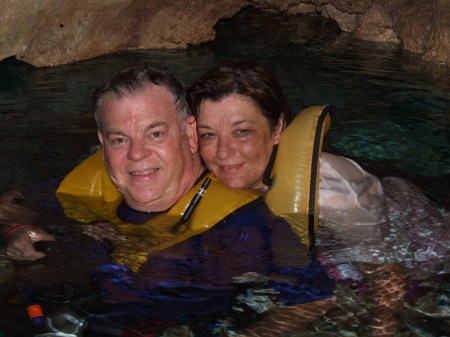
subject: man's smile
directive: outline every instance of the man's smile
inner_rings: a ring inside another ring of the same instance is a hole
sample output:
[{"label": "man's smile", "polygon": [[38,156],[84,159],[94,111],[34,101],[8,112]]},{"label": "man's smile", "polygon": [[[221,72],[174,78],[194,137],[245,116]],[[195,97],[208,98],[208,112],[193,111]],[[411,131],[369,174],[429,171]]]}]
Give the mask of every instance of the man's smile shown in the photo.
[{"label": "man's smile", "polygon": [[133,176],[139,176],[148,175],[153,173],[159,170],[159,168],[154,168],[150,169],[142,171],[133,171],[129,173]]}]

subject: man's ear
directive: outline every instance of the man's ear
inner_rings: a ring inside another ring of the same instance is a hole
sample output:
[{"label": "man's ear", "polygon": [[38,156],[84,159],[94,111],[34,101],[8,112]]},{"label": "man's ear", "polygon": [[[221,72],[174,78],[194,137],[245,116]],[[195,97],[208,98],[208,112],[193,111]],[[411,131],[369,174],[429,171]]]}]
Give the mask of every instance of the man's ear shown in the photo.
[{"label": "man's ear", "polygon": [[[103,135],[99,129],[97,132],[97,133],[99,140],[102,146],[104,146],[104,140]],[[103,158],[102,156],[103,163],[105,163],[106,165],[105,160],[105,154],[103,151]]]},{"label": "man's ear", "polygon": [[285,127],[285,119],[283,115],[279,120],[277,125],[274,131],[274,134],[275,140],[274,144],[279,144],[280,138],[281,140],[281,135]]},{"label": "man's ear", "polygon": [[187,117],[186,122],[186,131],[189,141],[189,145],[192,153],[197,153],[198,151],[198,137],[196,124],[196,120],[194,116],[191,115]]},{"label": "man's ear", "polygon": [[102,146],[104,145],[103,142],[104,138],[103,140],[103,135],[100,130],[97,130],[97,132],[98,138]]}]

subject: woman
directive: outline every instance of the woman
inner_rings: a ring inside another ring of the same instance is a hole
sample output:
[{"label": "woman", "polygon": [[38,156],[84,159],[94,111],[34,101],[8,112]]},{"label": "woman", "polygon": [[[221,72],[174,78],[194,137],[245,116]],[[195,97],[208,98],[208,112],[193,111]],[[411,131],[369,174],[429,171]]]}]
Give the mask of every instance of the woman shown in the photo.
[{"label": "woman", "polygon": [[[235,62],[229,61],[206,73],[188,89],[188,101],[197,120],[197,125],[201,155],[207,167],[221,180],[229,186],[235,188],[249,188],[265,192],[270,189],[263,173],[271,171],[269,161],[280,141],[282,132],[291,121],[292,115],[280,85],[274,75],[267,69],[257,64],[249,62]],[[340,215],[348,222],[349,217],[364,221],[366,225],[376,223],[383,215],[385,198],[380,182],[376,177],[364,171],[361,167],[351,160],[323,152],[320,158],[320,181],[318,201],[321,215],[328,222],[336,222],[337,210],[346,211]],[[334,235],[340,235],[348,241],[348,230],[335,231],[340,228],[334,228]],[[366,212],[370,210],[370,219]]]},{"label": "woman", "polygon": [[[442,267],[442,257],[448,256],[448,235],[445,227],[449,212],[432,210],[419,191],[399,178],[388,178],[382,182],[349,159],[322,152],[320,159],[318,203],[320,211],[321,227],[327,230],[333,242],[338,242],[344,249],[336,251],[336,246],[328,247],[335,251],[324,255],[342,266],[349,262],[358,262],[363,273],[372,275],[367,285],[373,291],[375,300],[379,298],[372,328],[374,336],[391,335],[395,329],[395,313],[401,306],[406,283],[400,263],[413,270],[418,278],[423,278]],[[188,101],[197,120],[200,152],[207,167],[220,179],[229,186],[235,188],[251,188],[265,193],[269,190],[270,180],[263,179],[271,174],[271,155],[276,156],[276,148],[282,137],[282,132],[291,121],[292,116],[280,85],[274,75],[267,69],[253,62],[228,61],[207,72],[188,89]],[[414,227],[411,222],[414,217],[418,227],[423,224],[423,220],[438,222],[441,226],[437,228],[435,250],[428,261],[418,262],[417,255],[425,247],[413,238],[422,236],[410,229]],[[426,210],[423,214],[433,214],[434,218],[423,217],[419,219],[410,210],[418,208]],[[380,287],[378,276],[392,283],[390,289]],[[319,236],[318,245],[326,244],[326,234]],[[354,272],[343,277],[360,278],[360,274]],[[384,235],[394,228],[393,234]],[[397,245],[396,249],[389,248]]]}]

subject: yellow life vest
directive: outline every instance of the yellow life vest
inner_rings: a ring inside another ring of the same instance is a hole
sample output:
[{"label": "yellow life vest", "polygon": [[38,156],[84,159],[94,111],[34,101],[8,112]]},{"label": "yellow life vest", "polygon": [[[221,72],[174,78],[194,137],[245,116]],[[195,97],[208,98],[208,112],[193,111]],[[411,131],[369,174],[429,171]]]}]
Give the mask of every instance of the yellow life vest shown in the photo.
[{"label": "yellow life vest", "polygon": [[111,181],[102,160],[104,150],[100,149],[75,167],[64,179],[56,191],[56,196],[66,215],[80,222],[90,222],[103,219],[112,223],[120,232],[126,236],[126,240],[114,241],[115,248],[112,254],[113,259],[118,263],[125,265],[134,271],[138,270],[141,264],[145,263],[149,253],[161,250],[207,230],[241,207],[257,199],[260,195],[250,190],[240,190],[228,188],[212,174],[206,175],[212,180],[206,192],[190,218],[174,233],[169,230],[179,221],[203,181],[201,181],[186,194],[168,211],[140,225],[125,223],[118,218],[116,211],[123,198]]},{"label": "yellow life vest", "polygon": [[282,134],[272,172],[273,182],[265,197],[265,201],[270,210],[276,215],[281,217],[289,223],[295,232],[307,246],[314,247],[315,243],[315,233],[318,228],[318,219],[319,213],[318,204],[319,170],[319,159],[322,149],[324,135],[329,130],[331,122],[330,114],[333,109],[330,105],[314,106],[302,110],[283,132]]}]

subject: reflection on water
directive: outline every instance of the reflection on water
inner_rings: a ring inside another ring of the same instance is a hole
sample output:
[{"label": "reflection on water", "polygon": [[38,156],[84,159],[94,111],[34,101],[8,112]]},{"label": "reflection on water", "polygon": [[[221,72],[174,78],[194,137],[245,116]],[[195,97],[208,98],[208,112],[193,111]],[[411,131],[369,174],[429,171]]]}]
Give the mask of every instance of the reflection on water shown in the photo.
[{"label": "reflection on water", "polygon": [[[306,106],[329,104],[335,105],[337,109],[325,146],[326,150],[353,158],[373,172],[381,176],[392,174],[414,179],[430,194],[440,199],[448,200],[450,165],[449,125],[450,121],[450,80],[445,69],[430,71],[429,67],[417,61],[413,55],[400,51],[396,47],[355,40],[338,30],[334,23],[319,18],[274,16],[247,10],[237,17],[217,23],[217,39],[213,42],[183,50],[156,50],[116,54],[74,64],[51,68],[37,69],[11,59],[0,62],[0,108],[2,147],[0,154],[0,189],[64,175],[76,162],[77,158],[89,152],[91,146],[97,144],[95,124],[91,112],[90,95],[94,88],[114,71],[145,60],[162,63],[175,70],[187,84],[223,59],[254,59],[271,68],[281,80],[292,108],[297,112]],[[442,277],[411,286],[408,305],[403,313],[405,324],[419,335],[434,336],[449,334],[449,328],[442,325],[449,313],[448,280]],[[367,313],[358,301],[361,292],[353,285],[339,284],[339,291],[346,296],[328,320],[320,320],[315,327],[327,336],[363,336],[367,325]],[[82,269],[79,279],[70,273],[55,275],[60,280],[72,280],[65,284],[56,282],[58,289],[52,293],[62,298],[81,297],[80,293],[89,293],[89,289],[74,287],[77,281],[87,277],[90,270]],[[100,248],[89,242],[83,242],[85,251],[95,252],[99,261],[106,258]],[[12,310],[17,312],[21,309],[17,301],[8,297]],[[18,270],[23,273],[31,267],[38,276],[39,264]],[[67,255],[68,260],[78,261],[75,252],[73,256]],[[319,335],[312,329],[303,336]],[[81,238],[73,233],[73,240]]]}]

